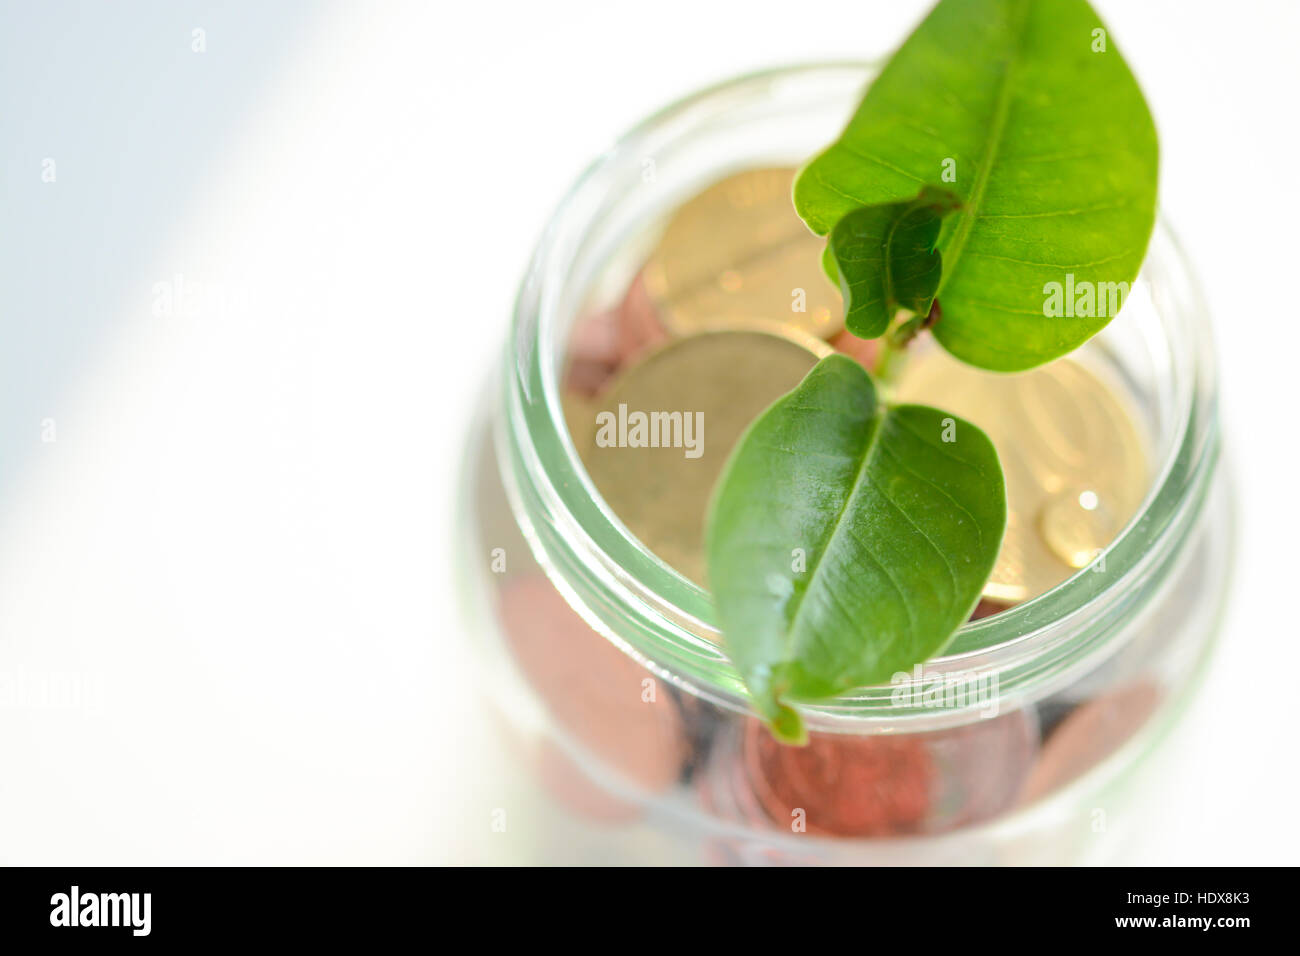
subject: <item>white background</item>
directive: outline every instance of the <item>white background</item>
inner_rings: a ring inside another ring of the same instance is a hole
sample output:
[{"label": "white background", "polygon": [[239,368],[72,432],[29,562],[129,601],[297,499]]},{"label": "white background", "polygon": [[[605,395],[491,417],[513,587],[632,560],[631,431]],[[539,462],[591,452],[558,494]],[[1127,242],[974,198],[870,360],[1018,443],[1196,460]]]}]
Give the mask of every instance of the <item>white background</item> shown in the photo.
[{"label": "white background", "polygon": [[[453,540],[454,483],[476,389],[501,344],[515,284],[545,218],[578,171],[625,127],[681,94],[748,69],[815,59],[866,58],[887,52],[927,7],[922,0],[497,4],[4,3],[0,15],[0,679],[0,861],[14,863],[480,860],[475,831],[492,797],[478,777],[478,728],[455,601],[455,569],[475,560]],[[1162,136],[1162,202],[1197,265],[1217,323],[1227,439],[1240,497],[1241,533],[1233,602],[1213,670],[1178,739],[1185,756],[1167,776],[1149,825],[1126,858],[1169,864],[1296,862],[1297,746],[1296,506],[1297,188],[1298,4],[1284,0],[1108,0],[1096,3],[1143,84]],[[177,288],[185,292],[170,314],[154,314],[160,289]],[[72,687],[74,700],[43,699],[43,689]],[[192,52],[193,29],[205,29],[206,53]],[[44,160],[55,160],[56,181],[41,181]]]}]

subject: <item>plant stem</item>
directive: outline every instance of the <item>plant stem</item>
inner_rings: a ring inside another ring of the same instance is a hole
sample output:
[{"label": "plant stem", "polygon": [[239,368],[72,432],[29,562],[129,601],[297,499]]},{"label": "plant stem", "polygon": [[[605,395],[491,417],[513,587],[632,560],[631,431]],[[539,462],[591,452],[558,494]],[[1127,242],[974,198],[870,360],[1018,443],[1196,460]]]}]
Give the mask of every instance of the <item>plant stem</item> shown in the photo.
[{"label": "plant stem", "polygon": [[888,334],[882,338],[875,364],[874,374],[878,383],[883,386],[892,386],[897,380],[904,364],[906,344],[898,342],[893,334]]},{"label": "plant stem", "polygon": [[898,323],[882,338],[873,373],[878,383],[888,388],[896,384],[905,364],[907,346],[920,332],[933,326],[942,315],[936,298],[926,316],[912,314]]}]

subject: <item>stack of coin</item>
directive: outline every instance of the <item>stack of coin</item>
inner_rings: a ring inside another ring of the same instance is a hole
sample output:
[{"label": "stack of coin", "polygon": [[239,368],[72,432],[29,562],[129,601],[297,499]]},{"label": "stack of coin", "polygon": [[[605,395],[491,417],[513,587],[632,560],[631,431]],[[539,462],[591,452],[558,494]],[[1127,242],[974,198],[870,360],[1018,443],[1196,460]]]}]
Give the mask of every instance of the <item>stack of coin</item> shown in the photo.
[{"label": "stack of coin", "polygon": [[[793,211],[790,194],[794,171],[786,168],[751,169],[726,177],[687,201],[671,216],[646,263],[615,308],[580,321],[571,342],[566,408],[579,452],[589,451],[594,414],[651,389],[658,404],[642,410],[682,410],[687,405],[666,386],[672,371],[657,355],[665,342],[688,342],[707,332],[763,330],[825,355],[823,342],[871,366],[879,343],[860,340],[843,330],[841,300],[821,269],[822,240],[812,236]],[[917,340],[897,389],[897,400],[930,403],[973,421],[989,434],[1002,457],[1009,497],[1008,529],[1000,558],[975,617],[986,616],[1042,593],[1094,560],[1136,511],[1147,487],[1147,464],[1138,431],[1119,394],[1079,362],[1067,358],[1031,372],[1009,376],[990,374],[955,361],[932,342]],[[665,485],[645,490],[621,484],[638,476],[625,469],[614,475],[597,463],[592,476],[613,510],[655,553],[697,581],[703,580],[698,527],[684,528],[699,517],[710,490],[699,479],[715,477],[730,444],[714,442],[715,466],[662,475]],[[703,377],[689,399],[709,406],[708,370],[701,360],[689,372]],[[668,515],[664,503],[679,476],[688,480],[680,489],[685,508]],[[756,350],[752,336],[731,347],[732,360],[748,362]],[[752,389],[762,408],[782,390]],[[583,454],[590,470],[595,459]]]}]

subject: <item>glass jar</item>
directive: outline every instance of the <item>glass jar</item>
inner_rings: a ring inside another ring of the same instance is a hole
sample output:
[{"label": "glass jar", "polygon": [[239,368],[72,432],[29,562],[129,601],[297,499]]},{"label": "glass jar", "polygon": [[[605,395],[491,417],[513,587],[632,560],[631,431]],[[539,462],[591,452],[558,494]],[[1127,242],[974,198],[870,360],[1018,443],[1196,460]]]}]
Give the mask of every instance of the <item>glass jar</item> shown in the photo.
[{"label": "glass jar", "polygon": [[723,650],[707,592],[658,560],[626,530],[595,492],[566,429],[558,379],[568,333],[576,317],[611,303],[643,260],[656,224],[696,191],[739,168],[799,164],[838,136],[876,68],[838,64],[780,69],[724,83],[675,104],[636,127],[581,175],[546,229],[519,291],[510,342],[467,459],[461,512],[462,532],[477,563],[466,584],[470,627],[522,789],[511,818],[534,862],[753,863],[1067,863],[1104,859],[1132,821],[1123,811],[1151,751],[1180,714],[1208,658],[1225,594],[1232,544],[1229,497],[1219,463],[1214,356],[1208,321],[1186,264],[1165,224],[1158,224],[1144,267],[1119,317],[1075,355],[1123,390],[1149,447],[1153,483],[1136,517],[1093,564],[1039,597],[962,627],[946,652],[900,683],[866,688],[803,710],[814,740],[808,749],[778,748],[750,714],[741,682]]}]

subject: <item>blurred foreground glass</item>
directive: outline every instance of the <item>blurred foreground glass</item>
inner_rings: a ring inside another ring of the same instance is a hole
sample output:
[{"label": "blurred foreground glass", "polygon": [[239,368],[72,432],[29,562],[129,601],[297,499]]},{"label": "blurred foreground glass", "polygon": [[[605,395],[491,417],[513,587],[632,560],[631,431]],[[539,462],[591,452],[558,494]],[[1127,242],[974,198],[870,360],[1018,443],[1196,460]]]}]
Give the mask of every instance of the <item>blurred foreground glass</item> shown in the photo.
[{"label": "blurred foreground glass", "polygon": [[805,710],[814,741],[807,749],[778,748],[747,711],[742,685],[721,648],[707,594],[649,553],[602,503],[581,465],[564,423],[558,378],[573,321],[614,303],[642,263],[670,211],[713,181],[745,167],[797,166],[838,134],[875,68],[846,64],[783,69],[730,81],[674,105],[641,124],[592,165],[565,198],[543,236],[520,289],[510,344],[467,455],[460,520],[472,560],[465,587],[469,624],[517,771],[520,805],[507,809],[521,860],[540,862],[745,863],[1062,863],[1104,860],[1134,821],[1125,811],[1150,752],[1180,714],[1204,667],[1219,620],[1231,558],[1230,501],[1219,467],[1214,358],[1207,317],[1174,239],[1162,223],[1121,316],[1074,357],[1121,386],[1147,440],[1154,481],[1139,513],[1097,563],[1037,598],[963,627],[947,652],[902,683],[865,689]]}]

